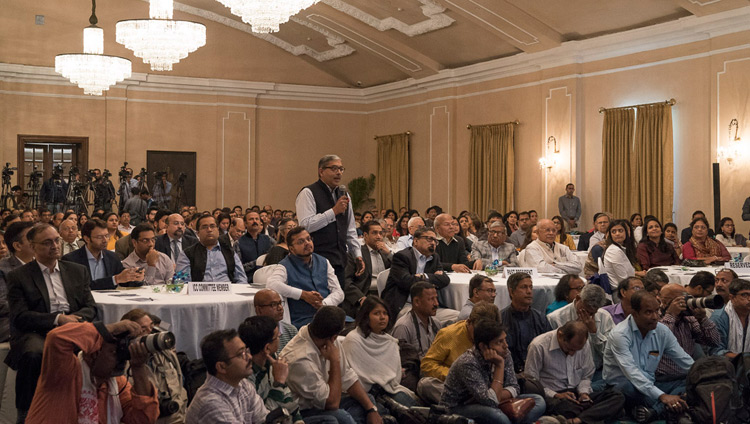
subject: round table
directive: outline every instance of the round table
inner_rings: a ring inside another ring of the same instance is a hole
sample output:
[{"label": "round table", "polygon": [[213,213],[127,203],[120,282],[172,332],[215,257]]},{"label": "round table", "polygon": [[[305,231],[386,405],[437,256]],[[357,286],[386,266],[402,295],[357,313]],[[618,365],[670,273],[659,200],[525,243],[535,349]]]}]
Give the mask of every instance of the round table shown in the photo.
[{"label": "round table", "polygon": [[665,272],[669,277],[671,283],[679,284],[683,286],[687,286],[692,278],[694,276],[700,271],[706,271],[714,275],[717,269],[722,268],[717,266],[701,267],[685,267],[678,265],[674,265],[670,266],[661,266],[650,268],[652,269],[656,268]]},{"label": "round table", "polygon": [[737,246],[733,247],[727,247],[727,250],[730,254],[733,259],[739,257],[738,261],[741,261],[745,259],[749,254],[750,256],[750,248],[746,247],[742,247]]},{"label": "round table", "polygon": [[[486,275],[485,271],[473,271],[470,273],[462,273],[450,272],[446,274],[450,277],[450,284],[439,291],[443,302],[448,307],[460,311],[463,306],[469,298],[469,281],[476,274]],[[534,299],[532,308],[544,313],[548,305],[554,301],[554,288],[563,274],[557,276],[554,274],[543,274],[538,277],[533,279],[533,291]],[[497,291],[495,301],[495,303],[501,310],[510,305],[510,298],[506,282],[501,273],[492,277]]]},{"label": "round table", "polygon": [[[168,330],[175,334],[177,351],[184,351],[192,358],[200,358],[200,342],[204,336],[215,330],[237,328],[244,319],[255,314],[253,303],[254,295],[259,289],[246,285],[232,284],[232,294],[222,295],[186,295],[186,288],[180,293],[164,293],[164,286],[150,286],[129,290],[109,290],[92,292],[101,319],[105,324],[119,321],[124,314],[133,309],[139,308],[157,316],[165,323],[169,324]],[[161,287],[162,291],[158,293],[153,291],[153,287]]]}]

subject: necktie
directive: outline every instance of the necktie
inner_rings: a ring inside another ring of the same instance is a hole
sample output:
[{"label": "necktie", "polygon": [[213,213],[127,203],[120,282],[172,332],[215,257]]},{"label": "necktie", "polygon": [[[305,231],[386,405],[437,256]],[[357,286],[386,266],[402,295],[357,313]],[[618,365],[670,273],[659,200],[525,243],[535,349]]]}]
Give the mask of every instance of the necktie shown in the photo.
[{"label": "necktie", "polygon": [[178,245],[177,240],[172,240],[172,255],[174,263],[177,263],[177,259],[178,259],[180,252]]}]

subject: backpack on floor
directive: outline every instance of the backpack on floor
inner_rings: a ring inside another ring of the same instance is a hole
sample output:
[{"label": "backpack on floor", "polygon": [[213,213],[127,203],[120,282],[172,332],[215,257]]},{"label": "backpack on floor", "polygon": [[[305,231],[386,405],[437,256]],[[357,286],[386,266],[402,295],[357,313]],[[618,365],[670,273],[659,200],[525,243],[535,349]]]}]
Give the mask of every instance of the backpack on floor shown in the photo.
[{"label": "backpack on floor", "polygon": [[196,392],[204,382],[206,378],[206,366],[202,359],[191,360],[185,352],[178,352],[177,355],[182,372],[183,378],[183,384],[187,392],[188,398],[188,404],[191,402]]},{"label": "backpack on floor", "polygon": [[689,370],[686,381],[686,395],[690,413],[695,423],[716,424],[736,423],[732,413],[733,396],[736,392],[734,380],[735,376],[735,369],[729,359],[723,356],[709,356],[697,360]]},{"label": "backpack on floor", "polygon": [[735,418],[735,422],[744,423],[750,423],[750,353],[740,353],[732,362],[736,371],[735,386],[735,397],[733,400],[733,409],[732,414]]}]

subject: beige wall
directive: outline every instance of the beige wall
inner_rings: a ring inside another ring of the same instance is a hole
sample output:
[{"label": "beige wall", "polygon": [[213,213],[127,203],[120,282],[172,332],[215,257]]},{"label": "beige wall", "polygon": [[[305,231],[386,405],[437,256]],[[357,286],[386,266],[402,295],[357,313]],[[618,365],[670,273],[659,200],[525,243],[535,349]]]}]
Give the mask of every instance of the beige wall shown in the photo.
[{"label": "beige wall", "polygon": [[[556,200],[567,182],[575,182],[584,205],[583,219],[586,224],[601,206],[601,140],[602,118],[597,109],[676,98],[678,104],[673,108],[675,159],[675,220],[681,228],[687,224],[693,209],[703,209],[713,220],[711,166],[716,157],[716,143],[727,144],[728,121],[735,116],[740,122],[739,136],[750,141],[747,100],[750,93],[750,53],[741,36],[726,36],[698,43],[581,64],[524,73],[471,84],[450,86],[409,96],[369,103],[319,100],[283,99],[251,94],[237,96],[115,88],[104,98],[84,96],[76,87],[54,84],[30,84],[10,79],[0,82],[0,129],[2,161],[15,163],[17,134],[88,136],[90,140],[89,166],[117,169],[125,159],[136,169],[145,164],[145,149],[196,151],[198,156],[198,207],[205,209],[220,205],[270,203],[277,207],[290,208],[300,187],[315,180],[315,163],[322,154],[335,153],[343,157],[347,170],[344,181],[376,171],[376,146],[372,136],[411,131],[411,206],[423,212],[429,204],[439,204],[454,214],[468,207],[468,154],[469,132],[465,125],[520,121],[516,131],[516,209],[535,209],[549,216],[556,214]],[[739,229],[746,234],[750,226],[740,221],[740,207],[750,192],[750,180],[744,172],[750,159],[722,164],[722,214],[734,217]],[[540,170],[537,161],[550,134],[558,140],[563,162],[549,171]]]}]

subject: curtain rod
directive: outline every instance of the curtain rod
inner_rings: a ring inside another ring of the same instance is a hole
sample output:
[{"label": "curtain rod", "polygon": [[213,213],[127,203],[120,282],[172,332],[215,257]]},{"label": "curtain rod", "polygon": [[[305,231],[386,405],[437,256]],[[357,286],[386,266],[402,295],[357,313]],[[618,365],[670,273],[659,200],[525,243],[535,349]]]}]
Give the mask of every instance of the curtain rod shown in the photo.
[{"label": "curtain rod", "polygon": [[[517,120],[513,121],[511,121],[502,123],[492,124],[488,124],[476,125],[477,127],[493,125],[500,125],[509,124],[520,125],[520,122]],[[469,124],[467,125],[467,129],[471,129],[473,125]]]},{"label": "curtain rod", "polygon": [[[407,131],[402,133],[390,134],[393,135],[401,135],[399,134],[411,135],[412,133],[411,131]],[[374,136],[374,140],[376,140],[380,137],[384,137],[382,136],[376,136],[378,135]]]},{"label": "curtain rod", "polygon": [[603,113],[608,110],[628,109],[643,106],[659,105],[660,104],[674,105],[677,103],[675,99],[671,98],[670,100],[662,101],[663,102],[648,103],[628,106],[609,108],[600,107],[599,110],[599,114]]}]

